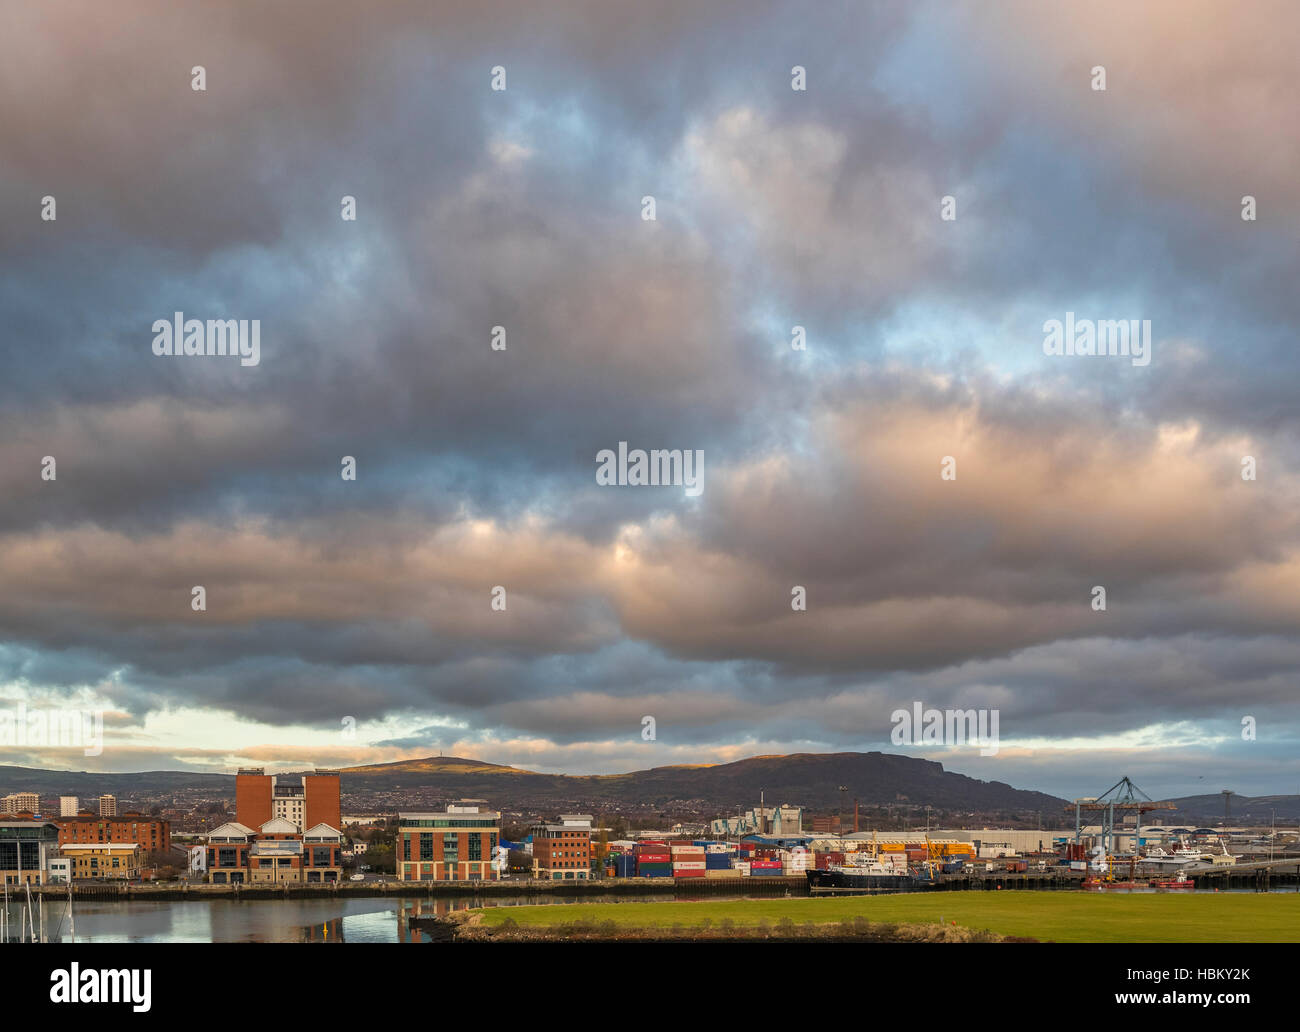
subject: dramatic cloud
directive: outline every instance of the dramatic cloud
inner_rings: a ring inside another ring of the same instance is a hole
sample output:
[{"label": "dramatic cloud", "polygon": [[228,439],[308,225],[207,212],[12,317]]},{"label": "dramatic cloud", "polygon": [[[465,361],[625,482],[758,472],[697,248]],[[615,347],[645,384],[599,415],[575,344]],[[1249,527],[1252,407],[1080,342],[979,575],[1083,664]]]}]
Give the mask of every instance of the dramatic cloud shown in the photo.
[{"label": "dramatic cloud", "polygon": [[[381,4],[64,3],[14,10],[0,49],[0,704],[107,709],[103,756],[56,745],[11,753],[14,763],[113,769],[369,763],[446,752],[550,770],[605,771],[799,749],[890,748],[891,713],[914,703],[1001,711],[1001,753],[910,747],[968,773],[1067,794],[1099,790],[1126,772],[1170,795],[1222,780],[1242,792],[1283,791],[1299,780],[1295,676],[1300,667],[1300,427],[1295,408],[1299,204],[1294,5],[1197,3],[801,4]],[[180,312],[194,319],[260,319],[261,362],[154,355],[151,324]],[[1151,361],[1044,355],[1044,323],[1070,313],[1091,320],[1151,320]],[[619,447],[703,451],[703,489],[597,485],[596,453]]]}]

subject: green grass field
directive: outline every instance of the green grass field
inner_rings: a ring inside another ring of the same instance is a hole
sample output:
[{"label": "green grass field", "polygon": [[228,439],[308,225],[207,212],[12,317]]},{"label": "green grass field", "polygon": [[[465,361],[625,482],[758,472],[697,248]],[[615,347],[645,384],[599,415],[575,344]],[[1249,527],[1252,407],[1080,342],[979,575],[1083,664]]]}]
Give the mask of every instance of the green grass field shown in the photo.
[{"label": "green grass field", "polygon": [[523,926],[541,926],[581,921],[612,922],[623,927],[697,928],[707,919],[715,925],[728,918],[737,925],[756,925],[765,919],[774,925],[787,917],[795,923],[828,923],[861,915],[872,921],[895,923],[954,921],[969,928],[1005,935],[1066,942],[1300,942],[1300,894],[1151,894],[983,891],[979,892],[942,892],[885,896],[686,902],[668,901],[483,908],[483,923],[490,927],[511,919]]}]

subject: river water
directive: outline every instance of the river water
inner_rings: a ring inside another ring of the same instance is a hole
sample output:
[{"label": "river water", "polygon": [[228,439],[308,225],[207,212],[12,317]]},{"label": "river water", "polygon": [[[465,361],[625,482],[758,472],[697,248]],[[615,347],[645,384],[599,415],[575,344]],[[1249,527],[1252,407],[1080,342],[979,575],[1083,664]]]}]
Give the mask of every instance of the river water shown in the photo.
[{"label": "river water", "polygon": [[[557,897],[549,894],[536,897],[482,898],[472,896],[440,898],[408,897],[321,899],[140,901],[76,900],[70,923],[65,900],[46,900],[43,909],[43,937],[40,920],[35,921],[38,936],[52,942],[91,942],[102,943],[147,942],[170,943],[197,942],[429,942],[427,935],[410,924],[412,918],[436,916],[480,906],[557,905],[602,902],[664,901],[675,897],[662,895]],[[20,906],[11,901],[7,931],[15,938]],[[743,897],[709,896],[713,900]]]},{"label": "river water", "polygon": [[[135,901],[79,900],[73,903],[72,921],[68,921],[66,900],[45,900],[44,925],[46,941],[114,943],[129,942],[427,942],[427,936],[410,926],[410,918],[442,915],[472,907],[655,900],[670,898],[660,895],[563,898],[547,895],[534,898],[483,899],[472,896],[431,899],[406,897],[332,899]],[[11,902],[10,929],[16,928],[19,908]]]}]

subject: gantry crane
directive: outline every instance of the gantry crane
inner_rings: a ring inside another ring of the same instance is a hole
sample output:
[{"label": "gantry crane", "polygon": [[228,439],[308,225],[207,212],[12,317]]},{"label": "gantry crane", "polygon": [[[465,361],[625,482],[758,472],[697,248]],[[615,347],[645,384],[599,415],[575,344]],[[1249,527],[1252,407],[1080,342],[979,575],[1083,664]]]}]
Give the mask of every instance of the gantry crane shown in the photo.
[{"label": "gantry crane", "polygon": [[1076,825],[1075,843],[1080,843],[1083,837],[1084,813],[1095,814],[1099,819],[1101,832],[1098,843],[1105,851],[1105,856],[1110,857],[1115,850],[1117,830],[1122,830],[1123,822],[1128,813],[1136,815],[1135,842],[1142,823],[1142,817],[1149,812],[1176,808],[1171,801],[1153,801],[1126,776],[1100,797],[1075,799],[1072,805],[1075,811]]}]

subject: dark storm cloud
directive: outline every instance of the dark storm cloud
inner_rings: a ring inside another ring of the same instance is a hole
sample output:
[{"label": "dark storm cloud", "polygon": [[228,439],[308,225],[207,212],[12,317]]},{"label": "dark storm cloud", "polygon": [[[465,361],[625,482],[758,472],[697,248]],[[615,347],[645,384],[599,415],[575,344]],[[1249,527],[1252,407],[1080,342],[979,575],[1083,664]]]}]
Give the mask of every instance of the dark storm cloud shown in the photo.
[{"label": "dark storm cloud", "polygon": [[[494,4],[277,5],[45,4],[14,13],[0,58],[0,438],[0,677],[35,690],[93,684],[130,714],[194,704],[284,726],[437,714],[418,731],[373,742],[376,749],[528,739],[547,762],[617,763],[648,713],[673,745],[721,756],[727,742],[880,745],[897,704],[988,699],[1004,711],[1004,735],[1110,734],[1181,719],[1231,723],[1235,704],[1285,714],[1297,623],[1296,351],[1296,141],[1276,130],[1296,87],[1285,9],[1162,17],[1114,5],[830,6],[566,3],[530,10]],[[1071,310],[1092,318],[1151,318],[1157,343],[1148,369],[1043,357],[1041,323]],[[595,488],[594,454],[618,444],[705,449],[705,495]],[[172,314],[262,320],[262,364],[154,357],[149,325]],[[1107,93],[1086,88],[1093,63],[1111,68]],[[793,324],[809,327],[810,353],[789,351]],[[790,611],[791,585],[809,587],[809,613]],[[1261,220],[1241,222],[1239,201],[1258,193]],[[209,588],[208,613],[188,609],[191,585]],[[1260,458],[1260,481],[1240,480],[1241,455]],[[1108,613],[1087,606],[1094,583],[1112,593]],[[808,93],[788,89],[792,65],[808,67]],[[641,195],[658,197],[659,221],[639,220]],[[938,460],[958,456],[959,480],[940,482]],[[58,222],[38,220],[43,195],[58,196]],[[495,584],[511,591],[507,614],[487,606]],[[958,221],[937,219],[942,195],[958,197]],[[357,456],[358,482],[338,479],[341,456]],[[358,222],[338,219],[343,194],[358,198]],[[508,352],[488,349],[492,326],[508,327]],[[487,89],[495,64],[507,66],[509,90]],[[207,68],[207,93],[188,88],[194,64]],[[42,456],[58,458],[58,481],[39,479]],[[1152,40],[1175,30],[1182,59]]]}]

